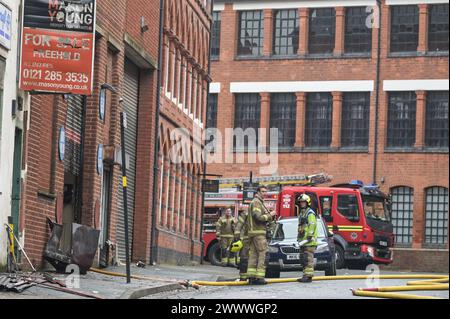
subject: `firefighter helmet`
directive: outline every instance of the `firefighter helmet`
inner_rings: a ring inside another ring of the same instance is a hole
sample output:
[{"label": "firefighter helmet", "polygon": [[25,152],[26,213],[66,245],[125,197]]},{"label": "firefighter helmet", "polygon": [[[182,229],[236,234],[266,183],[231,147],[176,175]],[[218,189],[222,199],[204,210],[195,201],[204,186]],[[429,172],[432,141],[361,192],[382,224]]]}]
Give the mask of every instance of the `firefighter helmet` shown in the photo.
[{"label": "firefighter helmet", "polygon": [[304,201],[307,202],[308,206],[311,206],[311,200],[310,196],[306,195],[307,194],[303,194],[299,197],[298,201],[299,203]]},{"label": "firefighter helmet", "polygon": [[230,251],[232,253],[236,253],[243,249],[243,244],[241,240],[237,241],[236,241],[231,244]]}]

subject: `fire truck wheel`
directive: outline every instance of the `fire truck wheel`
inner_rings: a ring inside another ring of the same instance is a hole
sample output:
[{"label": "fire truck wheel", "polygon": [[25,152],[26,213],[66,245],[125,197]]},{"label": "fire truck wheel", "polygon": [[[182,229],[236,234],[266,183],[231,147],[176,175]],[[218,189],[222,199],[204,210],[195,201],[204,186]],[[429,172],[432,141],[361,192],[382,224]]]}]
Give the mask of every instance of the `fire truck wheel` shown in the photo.
[{"label": "fire truck wheel", "polygon": [[340,245],[336,244],[335,246],[336,254],[336,267],[337,269],[341,269],[345,267],[345,263],[344,250]]},{"label": "fire truck wheel", "polygon": [[220,266],[221,264],[221,251],[219,242],[217,242],[213,244],[208,251],[208,258],[211,264],[216,266]]}]

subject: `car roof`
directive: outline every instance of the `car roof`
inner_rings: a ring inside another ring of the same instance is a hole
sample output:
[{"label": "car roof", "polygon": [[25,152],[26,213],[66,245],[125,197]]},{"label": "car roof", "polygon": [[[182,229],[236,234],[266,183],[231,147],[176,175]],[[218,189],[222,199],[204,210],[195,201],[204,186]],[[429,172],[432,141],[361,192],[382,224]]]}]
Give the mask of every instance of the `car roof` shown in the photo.
[{"label": "car roof", "polygon": [[[296,222],[298,219],[298,217],[294,217],[296,216],[292,217],[283,217],[277,221],[281,223],[284,222],[290,222],[295,220]],[[322,218],[320,216],[316,216],[318,220],[322,221]]]}]

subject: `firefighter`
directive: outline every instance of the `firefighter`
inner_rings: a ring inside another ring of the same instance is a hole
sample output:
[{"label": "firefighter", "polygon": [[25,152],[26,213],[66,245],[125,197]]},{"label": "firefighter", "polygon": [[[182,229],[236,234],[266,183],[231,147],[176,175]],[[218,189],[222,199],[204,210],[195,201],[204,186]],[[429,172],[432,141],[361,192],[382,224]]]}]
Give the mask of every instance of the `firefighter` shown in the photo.
[{"label": "firefighter", "polygon": [[239,275],[241,281],[246,281],[248,278],[247,269],[248,265],[249,249],[249,245],[248,228],[246,224],[248,213],[246,210],[241,210],[239,216],[238,221],[235,230],[234,237],[235,241],[241,241],[243,246],[239,253],[239,259],[238,263],[239,267]]},{"label": "firefighter", "polygon": [[299,216],[298,237],[298,241],[302,243],[301,250],[301,256],[303,263],[303,277],[297,280],[302,283],[311,283],[314,275],[314,253],[317,247],[317,219],[316,214],[311,207],[311,197],[303,193],[298,199],[300,209]]},{"label": "firefighter", "polygon": [[232,211],[229,207],[225,212],[225,216],[223,216],[217,221],[216,226],[216,235],[219,240],[221,249],[221,260],[222,266],[226,267],[230,265],[234,265],[233,255],[229,249],[233,241],[236,222],[232,215]]},{"label": "firefighter", "polygon": [[267,223],[272,221],[276,215],[275,211],[269,212],[264,203],[264,196],[268,191],[266,187],[262,186],[257,189],[257,192],[249,207],[246,225],[248,228],[248,233],[250,245],[249,250],[249,258],[247,271],[247,275],[249,278],[249,284],[262,285],[266,284],[265,277],[266,266],[265,265],[266,254],[268,250],[268,244],[266,236],[267,232]]}]

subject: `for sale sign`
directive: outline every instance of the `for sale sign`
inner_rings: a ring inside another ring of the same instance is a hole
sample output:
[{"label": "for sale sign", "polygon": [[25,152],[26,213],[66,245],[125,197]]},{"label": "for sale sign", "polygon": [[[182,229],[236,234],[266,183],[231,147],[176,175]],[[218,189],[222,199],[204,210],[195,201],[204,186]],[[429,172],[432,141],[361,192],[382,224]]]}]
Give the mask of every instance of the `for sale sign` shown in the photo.
[{"label": "for sale sign", "polygon": [[24,7],[24,20],[22,34],[22,44],[20,86],[21,90],[56,93],[67,93],[85,95],[92,94],[93,65],[95,41],[95,19],[96,5],[95,0],[25,0]]}]

